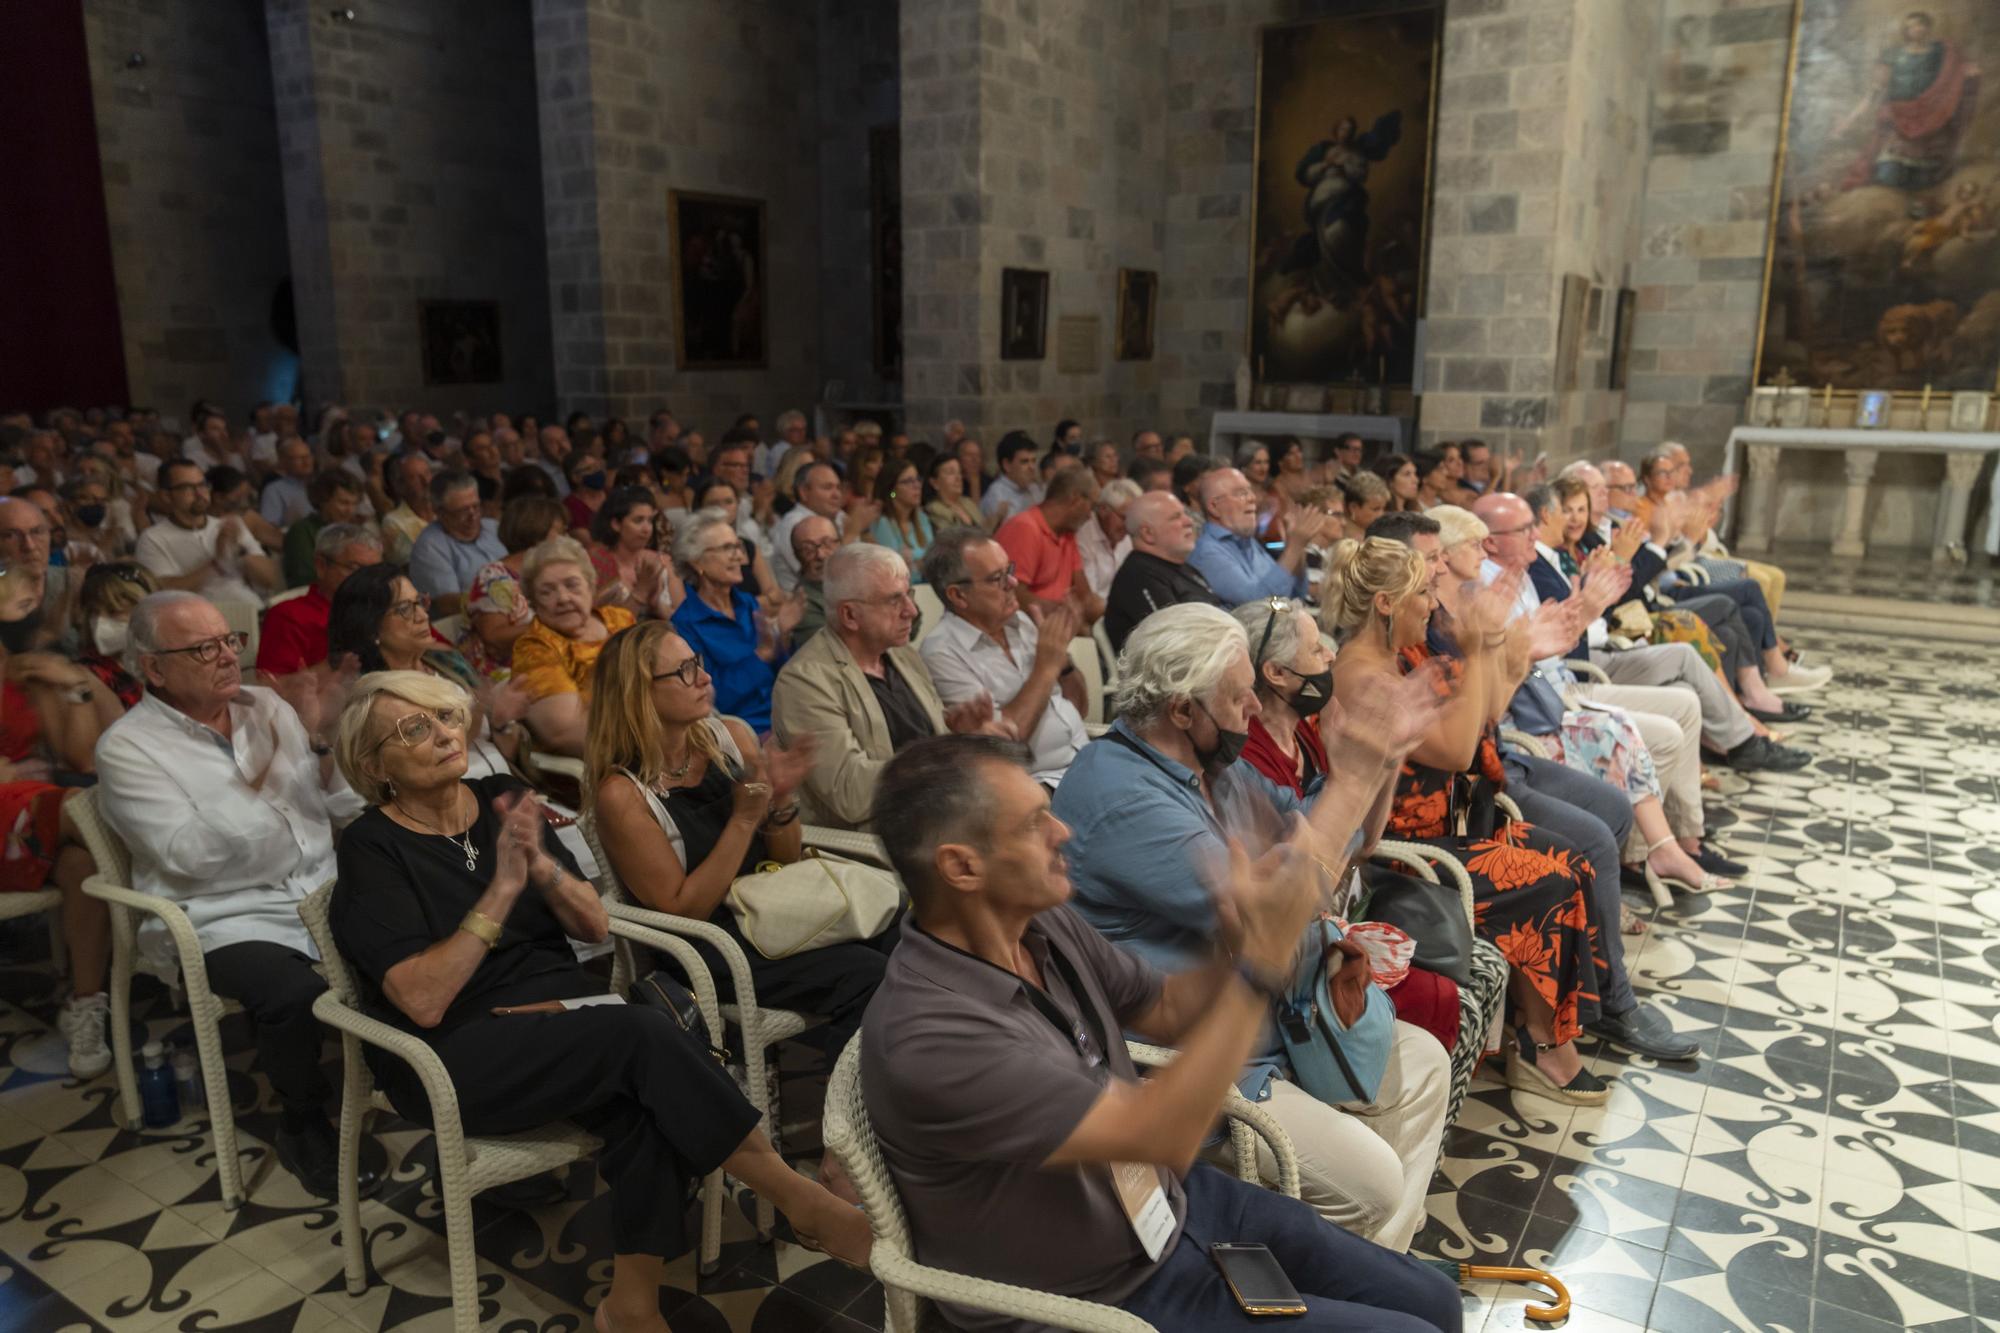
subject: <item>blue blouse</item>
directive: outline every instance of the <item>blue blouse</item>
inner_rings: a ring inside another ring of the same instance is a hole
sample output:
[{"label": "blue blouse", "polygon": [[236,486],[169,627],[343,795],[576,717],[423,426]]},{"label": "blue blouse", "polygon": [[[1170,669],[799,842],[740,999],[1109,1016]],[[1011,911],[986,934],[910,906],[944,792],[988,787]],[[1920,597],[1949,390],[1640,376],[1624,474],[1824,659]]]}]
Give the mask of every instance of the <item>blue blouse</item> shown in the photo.
[{"label": "blue blouse", "polygon": [[777,663],[766,662],[758,656],[757,600],[739,587],[732,591],[733,618],[719,614],[692,591],[670,618],[675,630],[701,657],[715,687],[715,712],[740,718],[757,735],[769,732],[773,687],[782,656]]},{"label": "blue blouse", "polygon": [[[914,545],[908,544],[894,519],[887,515],[878,519],[871,532],[874,542],[878,545],[906,555],[915,565],[919,565],[935,538],[935,529],[929,517],[921,509],[915,514],[916,541]],[[920,568],[912,568],[910,576],[912,584],[923,582]]]}]

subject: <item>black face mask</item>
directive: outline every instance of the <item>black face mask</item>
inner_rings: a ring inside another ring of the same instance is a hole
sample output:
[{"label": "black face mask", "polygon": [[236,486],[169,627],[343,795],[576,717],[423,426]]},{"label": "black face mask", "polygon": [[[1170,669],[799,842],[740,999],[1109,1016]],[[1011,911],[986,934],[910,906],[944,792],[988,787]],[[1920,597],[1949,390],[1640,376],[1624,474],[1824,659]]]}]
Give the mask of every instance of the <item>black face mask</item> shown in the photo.
[{"label": "black face mask", "polygon": [[0,642],[11,655],[28,651],[33,647],[35,635],[43,624],[44,612],[38,607],[22,619],[10,622],[0,622]]},{"label": "black face mask", "polygon": [[1248,741],[1248,731],[1232,731],[1221,728],[1207,708],[1197,701],[1196,705],[1208,716],[1217,738],[1215,745],[1207,750],[1194,743],[1190,732],[1190,743],[1194,745],[1195,754],[1203,772],[1212,777],[1222,772],[1237,760]]},{"label": "black face mask", "polygon": [[599,471],[595,471],[582,476],[579,480],[585,489],[595,490],[604,488],[607,478],[606,473]]},{"label": "black face mask", "polygon": [[1288,705],[1302,718],[1314,717],[1321,712],[1332,696],[1333,684],[1333,670],[1329,667],[1322,671],[1309,675],[1287,669],[1289,673],[1297,677],[1300,682],[1299,688],[1287,699]]},{"label": "black face mask", "polygon": [[102,504],[86,504],[78,507],[75,512],[79,521],[89,528],[95,528],[102,524],[107,514],[107,506]]}]

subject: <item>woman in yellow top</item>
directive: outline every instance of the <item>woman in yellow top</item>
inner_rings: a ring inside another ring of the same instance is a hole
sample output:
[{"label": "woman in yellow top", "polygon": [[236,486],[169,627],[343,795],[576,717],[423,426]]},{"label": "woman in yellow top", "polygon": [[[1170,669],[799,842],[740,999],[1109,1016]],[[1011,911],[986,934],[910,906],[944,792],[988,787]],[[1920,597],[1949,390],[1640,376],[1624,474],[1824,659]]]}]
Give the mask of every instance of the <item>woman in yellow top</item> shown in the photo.
[{"label": "woman in yellow top", "polygon": [[542,543],[529,552],[523,565],[521,583],[535,616],[533,624],[514,642],[511,677],[529,699],[525,720],[540,750],[578,757],[584,755],[592,673],[599,653],[612,634],[635,623],[633,613],[616,605],[595,606],[595,577],[588,553],[574,540],[560,536]]}]

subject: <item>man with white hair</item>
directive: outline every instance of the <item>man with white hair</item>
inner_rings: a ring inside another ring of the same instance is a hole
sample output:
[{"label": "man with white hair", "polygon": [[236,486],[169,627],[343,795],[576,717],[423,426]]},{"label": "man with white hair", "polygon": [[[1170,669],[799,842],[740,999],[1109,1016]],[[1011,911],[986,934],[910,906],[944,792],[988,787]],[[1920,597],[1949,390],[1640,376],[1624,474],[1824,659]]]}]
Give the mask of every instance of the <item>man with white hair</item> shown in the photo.
[{"label": "man with white hair", "polygon": [[[1378,766],[1301,799],[1238,758],[1259,705],[1246,631],[1234,617],[1219,608],[1190,604],[1162,610],[1135,630],[1123,654],[1113,729],[1076,759],[1053,801],[1053,813],[1073,831],[1066,852],[1078,913],[1101,933],[1163,969],[1181,969],[1209,959],[1226,924],[1206,881],[1235,839],[1255,855],[1301,817],[1311,829],[1342,825],[1342,844],[1314,847],[1323,867],[1341,866],[1379,835],[1389,809],[1382,792],[1437,712],[1438,700],[1422,674],[1377,680],[1369,698],[1344,700],[1346,707],[1379,720],[1371,741],[1387,749]],[[1275,1031],[1266,1033],[1237,1084],[1284,1126],[1298,1151],[1302,1197],[1328,1221],[1397,1252],[1406,1249],[1425,1217],[1425,1198],[1438,1155],[1450,1082],[1449,1058],[1436,1038],[1420,1027],[1397,1021],[1385,995],[1364,988],[1355,1014],[1339,1020],[1357,1039],[1386,1044],[1386,1062],[1376,1083],[1363,1077],[1335,1104],[1307,1092]],[[1346,763],[1342,714],[1330,709],[1319,720],[1333,772]],[[1318,966],[1322,943],[1315,925],[1300,940],[1296,969]],[[1324,892],[1338,888],[1329,873]]]},{"label": "man with white hair", "polygon": [[1256,536],[1259,494],[1241,471],[1231,466],[1209,470],[1195,485],[1205,524],[1188,562],[1201,573],[1225,604],[1234,605],[1270,596],[1311,597],[1305,561],[1308,548],[1318,543],[1331,517],[1298,509],[1286,526],[1285,546],[1275,560]]},{"label": "man with white hair", "polygon": [[[332,673],[308,673],[282,678],[284,693],[242,683],[243,641],[213,604],[189,591],[162,591],[142,599],[130,615],[130,647],[146,685],[146,696],[101,735],[95,752],[100,810],[132,854],[132,887],[176,902],[195,926],[212,990],[244,1005],[255,1027],[259,1065],[281,1102],[276,1157],[309,1192],[329,1199],[337,1194],[337,1144],[323,1106],[332,1092],[319,1067],[323,1033],[311,1007],[326,985],[312,966],[318,955],[296,909],[301,900],[337,873],[331,832],[338,817],[359,813],[359,800],[336,810],[328,797],[343,790],[328,738],[339,713]],[[141,946],[162,944],[163,931],[149,920]]]},{"label": "man with white hair", "polygon": [[1092,592],[1099,599],[1107,598],[1117,570],[1133,548],[1124,518],[1127,509],[1143,493],[1138,483],[1122,477],[1103,484],[1094,502],[1092,514],[1077,532],[1077,544],[1086,581]]},{"label": "man with white hair", "polygon": [[767,444],[758,443],[753,455],[753,468],[757,475],[767,477],[774,476],[786,455],[792,450],[807,447],[808,425],[805,415],[796,409],[789,409],[780,413],[775,422],[776,440]]},{"label": "man with white hair", "polygon": [[465,594],[481,568],[508,555],[499,539],[497,521],[485,516],[474,474],[454,467],[440,473],[430,482],[434,520],[421,530],[409,552],[409,576],[416,589],[431,598],[431,611],[438,616],[456,615],[463,607]]},{"label": "man with white hair", "polygon": [[1012,731],[997,725],[991,698],[981,695],[946,709],[910,636],[917,614],[906,563],[900,555],[881,546],[858,543],[841,547],[827,562],[823,585],[827,625],[795,652],[778,674],[772,690],[772,725],[781,746],[789,748],[805,735],[815,738],[814,762],[801,791],[807,823],[851,829],[867,824],[877,776],[894,751],[915,740],[949,731]]},{"label": "man with white hair", "polygon": [[1106,599],[1104,625],[1114,653],[1120,651],[1131,631],[1149,615],[1165,607],[1190,602],[1223,605],[1200,572],[1187,563],[1198,539],[1194,520],[1169,491],[1142,492],[1125,510],[1125,524],[1132,549],[1113,577]]},{"label": "man with white hair", "polygon": [[815,516],[828,520],[841,540],[864,540],[881,508],[871,497],[858,497],[849,507],[855,514],[855,521],[849,524],[847,511],[843,509],[844,489],[839,470],[829,463],[813,462],[799,468],[792,481],[794,505],[772,528],[770,565],[780,589],[788,594],[796,590],[801,580],[801,564],[791,537],[798,525]]}]

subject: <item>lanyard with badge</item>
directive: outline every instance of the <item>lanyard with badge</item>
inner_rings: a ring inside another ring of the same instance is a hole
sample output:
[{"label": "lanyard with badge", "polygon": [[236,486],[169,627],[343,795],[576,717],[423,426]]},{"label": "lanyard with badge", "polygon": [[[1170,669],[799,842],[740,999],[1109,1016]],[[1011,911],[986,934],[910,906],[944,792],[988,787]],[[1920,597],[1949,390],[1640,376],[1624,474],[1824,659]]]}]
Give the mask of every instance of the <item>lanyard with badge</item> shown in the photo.
[{"label": "lanyard with badge", "polygon": [[[1162,1184],[1159,1169],[1146,1163],[1116,1162],[1109,1164],[1115,1190],[1134,1233],[1150,1262],[1158,1260],[1177,1223]],[[1082,1018],[1073,1024],[1042,988],[1024,982],[1025,991],[1033,1007],[1071,1044],[1092,1071],[1108,1064],[1109,1052],[1106,1034],[1089,995],[1072,966],[1052,940],[1047,941],[1048,958],[1074,1000]]]}]

